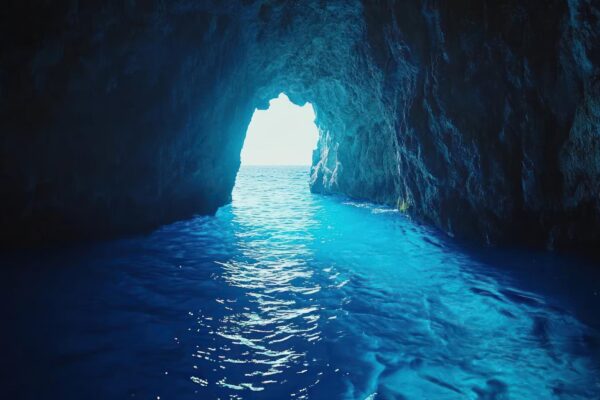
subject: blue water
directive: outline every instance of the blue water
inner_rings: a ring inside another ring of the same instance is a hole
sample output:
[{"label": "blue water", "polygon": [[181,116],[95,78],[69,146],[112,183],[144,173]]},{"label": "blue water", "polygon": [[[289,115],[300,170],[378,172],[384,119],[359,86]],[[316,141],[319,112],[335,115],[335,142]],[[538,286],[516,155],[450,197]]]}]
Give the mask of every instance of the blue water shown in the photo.
[{"label": "blue water", "polygon": [[149,235],[94,244],[1,256],[2,325],[1,398],[35,399],[423,399],[600,399],[600,282],[597,265],[568,256],[522,250],[475,249],[457,243],[430,229],[418,225],[394,210],[338,198],[313,195],[308,191],[308,169],[245,167],[239,173],[231,205],[222,208],[215,217],[200,217],[166,226]]}]

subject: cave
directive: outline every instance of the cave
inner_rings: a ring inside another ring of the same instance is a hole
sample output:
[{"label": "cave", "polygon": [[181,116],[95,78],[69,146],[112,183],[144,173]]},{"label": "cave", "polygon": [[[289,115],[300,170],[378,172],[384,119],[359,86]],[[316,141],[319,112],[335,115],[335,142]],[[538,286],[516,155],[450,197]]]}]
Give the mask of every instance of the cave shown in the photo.
[{"label": "cave", "polygon": [[535,3],[528,6],[515,2],[442,4],[413,2],[247,2],[220,4],[208,1],[144,4],[41,2],[10,2],[5,12],[2,64],[2,242],[33,242],[103,236],[140,231],[198,213],[211,213],[228,202],[239,163],[239,151],[253,111],[284,91],[297,105],[310,101],[315,107],[321,136],[312,187],[316,193],[339,193],[390,205],[407,204],[409,214],[452,235],[489,243],[528,242],[550,247],[594,247],[599,236],[598,124],[597,9],[593,3],[553,1],[542,17]]},{"label": "cave", "polygon": [[[599,250],[600,246],[600,5],[594,0],[503,1],[438,0],[151,0],[147,1],[7,0],[0,14],[0,281],[7,342],[0,381],[3,393],[14,398],[331,398],[368,400],[418,398],[597,398],[600,394]],[[263,142],[250,146],[251,121],[284,96],[296,108],[310,111],[314,146],[277,136],[293,148],[279,153]],[[248,156],[245,143],[270,164],[280,164],[276,169],[246,168],[262,161]]]}]

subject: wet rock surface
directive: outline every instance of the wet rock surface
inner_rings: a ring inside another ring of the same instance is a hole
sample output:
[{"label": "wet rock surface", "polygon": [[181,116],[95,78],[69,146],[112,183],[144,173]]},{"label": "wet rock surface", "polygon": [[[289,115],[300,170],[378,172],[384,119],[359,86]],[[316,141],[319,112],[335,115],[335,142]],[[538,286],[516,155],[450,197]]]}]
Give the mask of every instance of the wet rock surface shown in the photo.
[{"label": "wet rock surface", "polygon": [[[350,140],[339,139],[339,129],[331,129],[332,135],[321,140],[315,190],[331,190],[386,202],[432,223],[450,234],[469,237],[488,242],[514,241],[542,243],[548,246],[593,245],[599,238],[600,183],[598,171],[600,127],[598,123],[599,7],[591,2],[501,2],[468,2],[387,2],[369,3],[365,7],[365,35],[381,88],[379,95],[381,114],[368,113]],[[326,168],[337,158],[341,161],[333,168]]]},{"label": "wet rock surface", "polygon": [[394,206],[451,234],[487,242],[528,241],[553,247],[576,246],[594,247],[600,236],[600,6],[591,0],[449,2],[425,1],[274,1],[70,2],[10,2],[3,7],[0,64],[0,216],[2,241],[42,241],[103,236],[146,229],[197,213],[211,213],[230,200],[245,131],[253,111],[283,91],[296,103],[313,102],[322,136],[313,157],[312,190],[319,193],[338,193]]}]

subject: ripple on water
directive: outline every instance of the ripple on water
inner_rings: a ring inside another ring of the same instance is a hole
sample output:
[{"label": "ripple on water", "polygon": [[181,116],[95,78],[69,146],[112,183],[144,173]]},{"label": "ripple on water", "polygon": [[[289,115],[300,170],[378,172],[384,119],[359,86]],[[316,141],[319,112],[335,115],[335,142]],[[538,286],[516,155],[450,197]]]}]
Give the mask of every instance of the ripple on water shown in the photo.
[{"label": "ripple on water", "polygon": [[[22,398],[47,398],[284,399],[583,399],[600,398],[600,322],[597,313],[599,276],[572,265],[575,261],[528,252],[470,249],[459,246],[433,231],[414,224],[392,209],[309,193],[306,168],[243,168],[238,176],[232,204],[221,209],[215,217],[200,217],[170,225],[148,236],[44,254],[15,257],[6,261],[20,267],[6,270],[3,281],[9,297],[5,320],[14,321],[12,346],[5,356],[14,372],[6,393]],[[27,310],[26,317],[13,310]]]}]

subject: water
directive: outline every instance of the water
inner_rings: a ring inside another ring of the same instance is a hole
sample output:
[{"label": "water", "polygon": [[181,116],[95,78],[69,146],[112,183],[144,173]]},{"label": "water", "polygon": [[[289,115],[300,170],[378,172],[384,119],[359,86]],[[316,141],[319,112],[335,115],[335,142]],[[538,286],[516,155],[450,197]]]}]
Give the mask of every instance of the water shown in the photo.
[{"label": "water", "polygon": [[31,399],[371,399],[600,399],[599,267],[571,257],[516,250],[478,250],[457,244],[387,208],[309,194],[307,168],[246,168],[239,173],[232,204],[221,209],[215,217],[199,217],[167,226],[149,235],[64,249],[1,257],[2,325],[1,397]]}]

